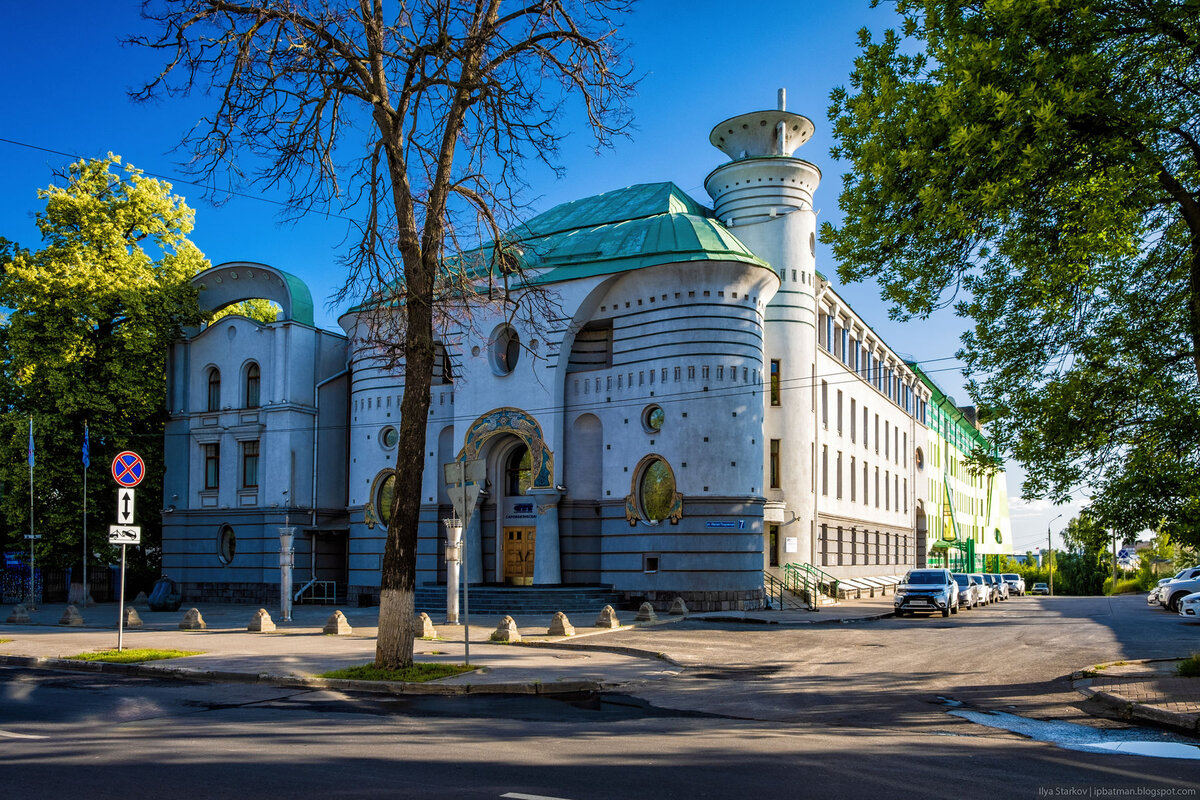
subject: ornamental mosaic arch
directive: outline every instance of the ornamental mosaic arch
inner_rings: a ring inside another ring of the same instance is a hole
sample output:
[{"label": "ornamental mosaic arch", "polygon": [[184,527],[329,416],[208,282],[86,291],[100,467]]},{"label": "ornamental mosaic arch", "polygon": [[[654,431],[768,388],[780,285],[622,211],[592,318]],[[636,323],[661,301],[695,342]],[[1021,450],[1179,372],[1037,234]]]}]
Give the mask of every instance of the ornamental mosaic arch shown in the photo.
[{"label": "ornamental mosaic arch", "polygon": [[463,448],[456,459],[461,461],[477,459],[484,443],[495,435],[507,434],[516,436],[528,447],[531,458],[531,489],[553,489],[553,454],[545,444],[540,426],[534,418],[517,408],[503,407],[484,413],[471,425],[466,434]]}]

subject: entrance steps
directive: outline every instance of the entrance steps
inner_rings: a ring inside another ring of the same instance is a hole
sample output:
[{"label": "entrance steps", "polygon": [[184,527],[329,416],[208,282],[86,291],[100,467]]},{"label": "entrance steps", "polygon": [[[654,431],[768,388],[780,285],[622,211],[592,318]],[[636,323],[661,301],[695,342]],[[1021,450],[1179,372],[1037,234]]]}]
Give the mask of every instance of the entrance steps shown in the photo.
[{"label": "entrance steps", "polygon": [[[469,597],[470,613],[521,614],[552,614],[559,611],[569,614],[598,614],[606,604],[619,609],[621,600],[609,585],[577,586],[537,586],[519,587],[492,585],[471,585]],[[446,611],[446,585],[426,583],[418,586],[415,592],[415,610],[433,615],[444,615]],[[460,588],[459,608],[461,613],[463,606],[462,592]]]}]

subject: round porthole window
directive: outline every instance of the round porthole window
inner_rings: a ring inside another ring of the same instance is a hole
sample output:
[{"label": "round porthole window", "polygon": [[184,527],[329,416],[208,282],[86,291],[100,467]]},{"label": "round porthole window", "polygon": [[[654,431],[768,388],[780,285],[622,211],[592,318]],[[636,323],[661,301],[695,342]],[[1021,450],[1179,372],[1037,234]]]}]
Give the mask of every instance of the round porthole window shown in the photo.
[{"label": "round porthole window", "polygon": [[519,360],[521,345],[518,333],[511,325],[502,325],[493,336],[491,351],[493,370],[499,375],[507,375],[513,372]]},{"label": "round porthole window", "polygon": [[236,536],[232,528],[228,525],[224,525],[220,530],[218,541],[218,557],[223,564],[230,564],[236,555]]},{"label": "round porthole window", "polygon": [[924,466],[924,457],[922,449],[918,447],[915,451],[914,454],[915,465],[918,470],[922,470]]},{"label": "round porthole window", "polygon": [[379,437],[379,441],[384,448],[391,449],[395,447],[398,443],[399,436],[396,428],[392,426],[386,426],[380,432]]},{"label": "round porthole window", "polygon": [[665,413],[661,407],[657,405],[650,405],[644,409],[642,417],[643,426],[647,432],[654,433],[660,432],[665,421]]},{"label": "round porthole window", "polygon": [[643,519],[652,522],[657,522],[667,518],[670,513],[676,489],[673,472],[664,460],[657,458],[647,463],[638,479],[638,502]]},{"label": "round porthole window", "polygon": [[395,490],[396,477],[394,470],[388,469],[380,472],[375,480],[372,493],[375,505],[376,515],[382,525],[387,526],[389,522]]}]

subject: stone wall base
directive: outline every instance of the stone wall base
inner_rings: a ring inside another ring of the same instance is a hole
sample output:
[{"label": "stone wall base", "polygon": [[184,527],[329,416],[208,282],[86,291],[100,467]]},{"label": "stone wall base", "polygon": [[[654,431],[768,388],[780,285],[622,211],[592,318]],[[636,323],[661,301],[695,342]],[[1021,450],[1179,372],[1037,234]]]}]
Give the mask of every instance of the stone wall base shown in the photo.
[{"label": "stone wall base", "polygon": [[626,608],[638,608],[642,602],[648,602],[659,612],[668,611],[676,597],[682,597],[690,612],[707,611],[757,610],[764,608],[765,602],[764,589],[758,588],[749,590],[733,591],[618,591]]},{"label": "stone wall base", "polygon": [[205,582],[180,582],[183,603],[196,603],[213,602],[264,606],[273,603],[277,606],[281,600],[279,584],[250,583]]}]

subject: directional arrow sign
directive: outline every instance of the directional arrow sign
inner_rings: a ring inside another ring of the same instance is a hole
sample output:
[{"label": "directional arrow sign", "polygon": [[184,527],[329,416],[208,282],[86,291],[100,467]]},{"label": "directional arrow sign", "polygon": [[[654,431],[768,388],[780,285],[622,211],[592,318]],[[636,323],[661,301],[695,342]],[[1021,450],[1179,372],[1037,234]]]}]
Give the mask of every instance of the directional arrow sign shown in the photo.
[{"label": "directional arrow sign", "polygon": [[134,518],[134,512],[135,490],[131,488],[118,488],[117,519],[118,525],[123,526],[127,526],[132,525]]},{"label": "directional arrow sign", "polygon": [[115,544],[140,544],[141,540],[141,530],[140,526],[125,525],[111,525],[109,531],[109,542]]}]

